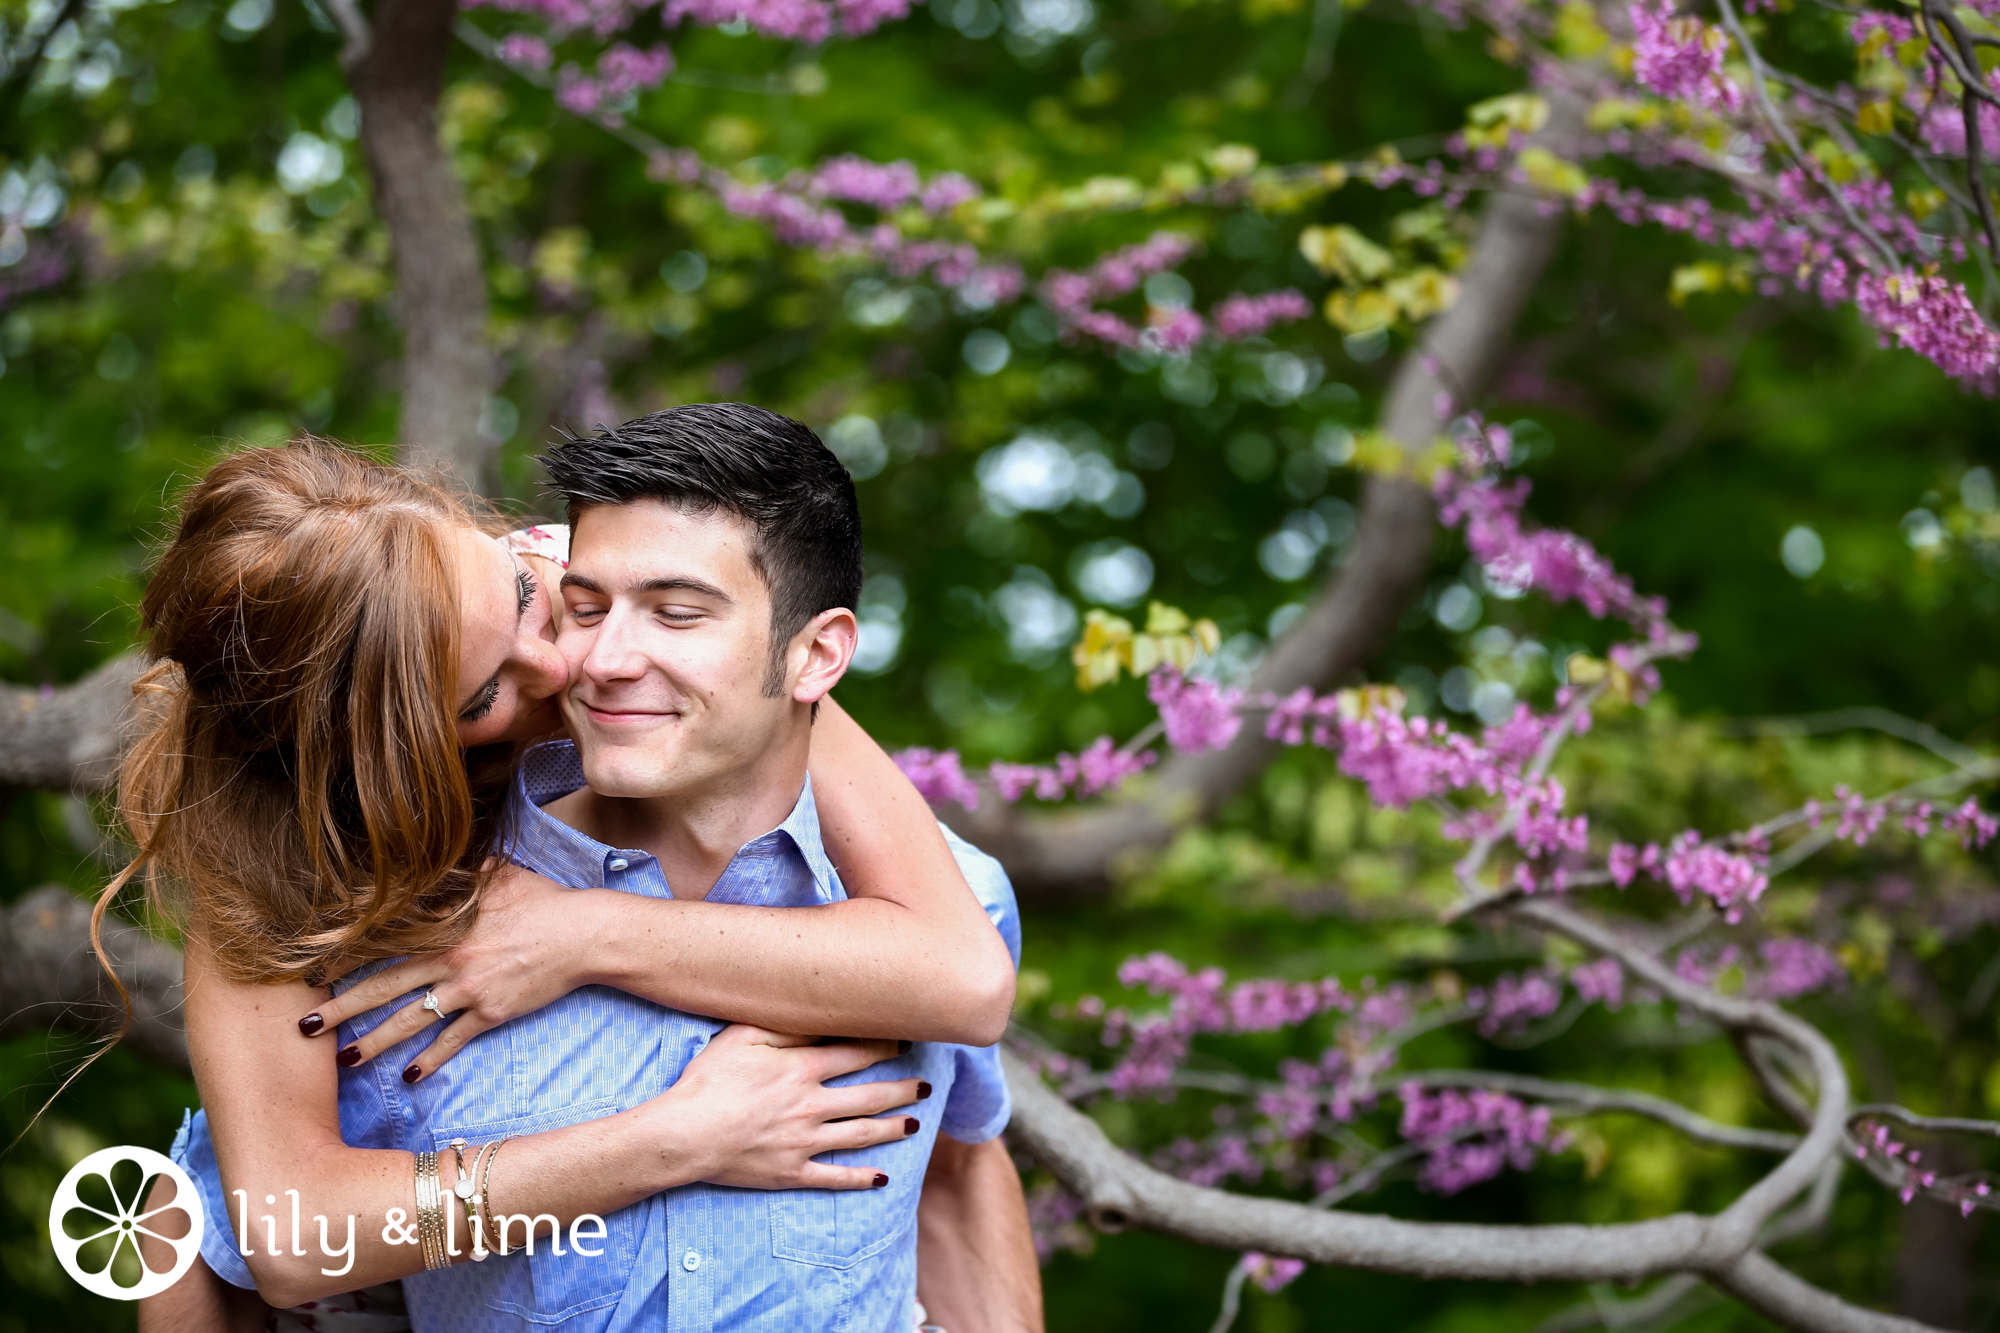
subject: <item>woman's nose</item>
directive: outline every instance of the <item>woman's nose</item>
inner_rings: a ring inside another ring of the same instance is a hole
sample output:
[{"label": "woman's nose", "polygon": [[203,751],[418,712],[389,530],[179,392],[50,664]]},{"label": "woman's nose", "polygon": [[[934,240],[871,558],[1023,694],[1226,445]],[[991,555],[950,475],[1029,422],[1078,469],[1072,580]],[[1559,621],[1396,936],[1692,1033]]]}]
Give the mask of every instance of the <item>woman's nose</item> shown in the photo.
[{"label": "woman's nose", "polygon": [[560,692],[568,683],[568,669],[565,659],[553,643],[539,637],[523,636],[518,642],[517,653],[522,667],[520,689],[524,696],[535,699],[548,698]]}]

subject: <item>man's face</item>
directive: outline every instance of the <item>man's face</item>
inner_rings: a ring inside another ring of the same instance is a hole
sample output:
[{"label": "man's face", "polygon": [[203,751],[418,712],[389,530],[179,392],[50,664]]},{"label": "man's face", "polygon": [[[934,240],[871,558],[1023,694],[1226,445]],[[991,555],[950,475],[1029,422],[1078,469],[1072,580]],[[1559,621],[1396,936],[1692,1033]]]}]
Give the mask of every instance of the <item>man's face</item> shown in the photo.
[{"label": "man's face", "polygon": [[805,721],[793,689],[764,695],[771,612],[770,592],[751,561],[757,535],[749,522],[728,513],[689,514],[656,500],[584,510],[574,527],[570,567],[562,582],[565,611],[557,644],[571,671],[561,709],[579,749],[587,782],[601,795],[616,797],[664,796],[721,787]]}]

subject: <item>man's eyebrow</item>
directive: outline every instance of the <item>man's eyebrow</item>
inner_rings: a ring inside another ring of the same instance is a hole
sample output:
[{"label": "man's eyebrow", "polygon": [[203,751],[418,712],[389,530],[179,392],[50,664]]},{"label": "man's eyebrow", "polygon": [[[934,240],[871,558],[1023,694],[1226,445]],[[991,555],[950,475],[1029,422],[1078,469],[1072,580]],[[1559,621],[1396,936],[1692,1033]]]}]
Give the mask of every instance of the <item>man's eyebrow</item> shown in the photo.
[{"label": "man's eyebrow", "polygon": [[[705,581],[689,576],[672,576],[649,579],[635,585],[631,591],[641,594],[668,592],[689,592],[710,598],[726,604],[733,604],[734,599],[722,589]],[[565,573],[561,580],[561,587],[567,589],[574,588],[600,596],[608,595],[603,587],[589,577],[572,571]]]},{"label": "man's eyebrow", "polygon": [[733,603],[734,599],[721,589],[704,581],[686,576],[653,578],[637,585],[635,591],[642,593],[672,592],[677,591],[690,592],[711,598],[724,603]]}]

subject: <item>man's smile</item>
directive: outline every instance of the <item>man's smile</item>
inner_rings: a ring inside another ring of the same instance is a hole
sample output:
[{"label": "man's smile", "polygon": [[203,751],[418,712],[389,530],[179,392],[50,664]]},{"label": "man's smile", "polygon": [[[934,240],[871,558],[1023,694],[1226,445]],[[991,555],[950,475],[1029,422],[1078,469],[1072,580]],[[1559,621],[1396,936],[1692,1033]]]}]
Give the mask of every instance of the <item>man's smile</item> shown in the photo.
[{"label": "man's smile", "polygon": [[601,726],[636,725],[650,720],[680,716],[680,710],[661,708],[644,709],[627,706],[613,707],[602,707],[584,700],[577,700],[592,723]]}]

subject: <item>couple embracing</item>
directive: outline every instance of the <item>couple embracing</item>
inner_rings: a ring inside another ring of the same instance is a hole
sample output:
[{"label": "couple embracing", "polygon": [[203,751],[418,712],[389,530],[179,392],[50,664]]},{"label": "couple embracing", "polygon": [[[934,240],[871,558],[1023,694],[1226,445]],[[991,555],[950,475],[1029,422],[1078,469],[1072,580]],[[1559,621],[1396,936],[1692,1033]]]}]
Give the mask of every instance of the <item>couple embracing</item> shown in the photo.
[{"label": "couple embracing", "polygon": [[205,1204],[202,1264],[139,1310],[142,1333],[194,1330],[911,1330],[926,1318],[953,1333],[1040,1328],[1040,1285],[1018,1178],[998,1137],[1010,1109],[995,1046],[1011,1005],[1020,934],[1011,888],[997,862],[945,832],[886,755],[827,697],[854,653],[863,546],[853,486],[837,459],[801,424],[745,404],[676,407],[552,449],[545,461],[571,526],[509,533],[424,479],[318,442],[232,455],[192,489],[142,607],[154,667],[140,682],[142,726],[121,773],[120,810],[142,851],[134,866],[185,922],[188,1043],[205,1104],[174,1145]]}]

